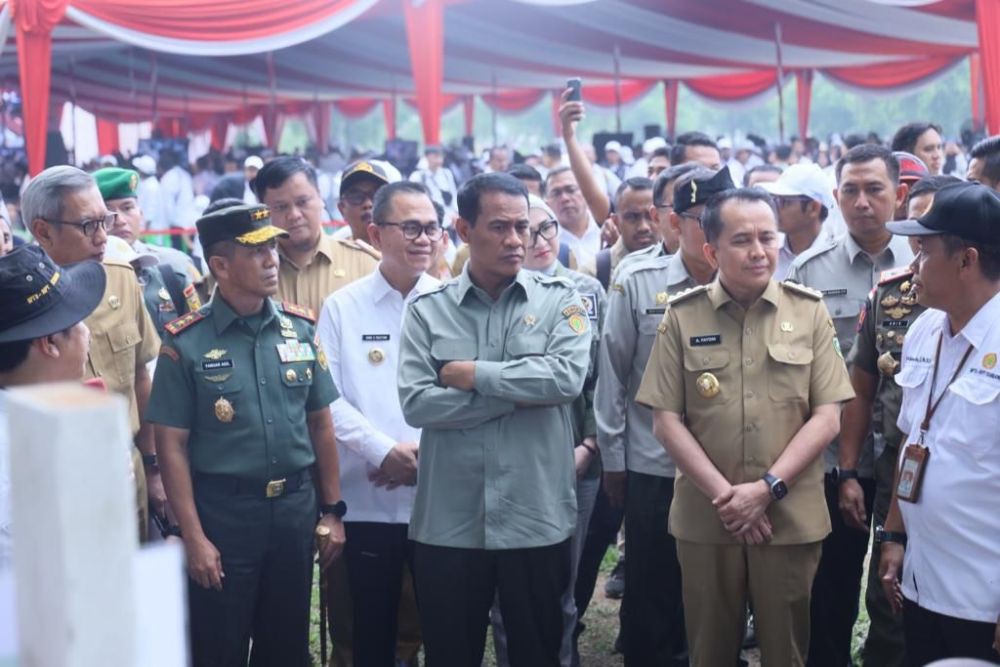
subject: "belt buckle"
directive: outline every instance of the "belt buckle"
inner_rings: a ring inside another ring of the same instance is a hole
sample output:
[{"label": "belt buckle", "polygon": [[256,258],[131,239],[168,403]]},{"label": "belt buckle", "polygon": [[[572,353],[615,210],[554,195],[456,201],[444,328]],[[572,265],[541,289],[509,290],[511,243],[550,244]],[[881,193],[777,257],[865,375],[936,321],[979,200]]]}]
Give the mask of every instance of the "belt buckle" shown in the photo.
[{"label": "belt buckle", "polygon": [[274,498],[283,495],[285,490],[286,478],[281,478],[283,479],[269,481],[266,486],[266,498]]}]

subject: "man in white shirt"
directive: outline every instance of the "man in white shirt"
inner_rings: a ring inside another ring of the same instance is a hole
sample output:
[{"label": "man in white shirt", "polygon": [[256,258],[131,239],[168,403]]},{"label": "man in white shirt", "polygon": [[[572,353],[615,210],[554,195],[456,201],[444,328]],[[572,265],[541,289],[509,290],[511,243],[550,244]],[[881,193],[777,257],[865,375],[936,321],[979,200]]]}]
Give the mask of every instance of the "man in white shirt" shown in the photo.
[{"label": "man in white shirt", "polygon": [[414,501],[420,431],[405,423],[395,390],[400,328],[405,308],[414,297],[437,288],[440,283],[426,273],[444,234],[427,190],[419,184],[405,181],[383,186],[376,194],[368,235],[383,257],[374,272],[333,293],[324,303],[317,332],[329,360],[330,372],[342,396],[331,405],[341,460],[341,489],[351,512],[344,522],[349,544],[345,551],[353,609],[353,657],[357,665],[393,665],[396,658],[397,622],[403,575],[412,551],[406,534]]},{"label": "man in white shirt", "polygon": [[904,434],[896,486],[885,526],[876,533],[882,548],[880,569],[884,591],[897,612],[902,607],[908,660],[914,666],[951,658],[974,658],[1000,664],[1000,447],[996,434],[1000,423],[1000,371],[997,367],[1000,333],[995,325],[1000,313],[1000,198],[981,184],[963,183],[939,189],[929,210],[922,218],[887,224],[891,233],[916,237],[919,251],[913,262],[913,288],[920,304],[929,307],[910,328],[903,347],[901,368],[895,379],[904,391],[898,426]]},{"label": "man in white shirt", "polygon": [[778,210],[779,230],[785,235],[779,251],[775,280],[784,280],[792,263],[798,255],[813,247],[831,243],[833,238],[830,232],[825,228],[824,223],[835,204],[826,176],[820,167],[812,163],[793,165],[784,171],[776,181],[762,184],[758,186],[771,194],[775,201]]},{"label": "man in white shirt", "polygon": [[553,168],[546,177],[545,198],[546,202],[556,214],[560,230],[560,242],[569,246],[581,266],[593,260],[601,247],[601,230],[591,214],[579,184],[571,168],[567,166]]},{"label": "man in white shirt", "polygon": [[449,221],[457,211],[457,185],[451,170],[444,165],[445,158],[443,148],[438,145],[427,145],[424,151],[424,158],[426,162],[426,168],[419,168],[410,175],[409,181],[421,183],[428,191],[432,199],[440,204],[447,213],[446,217]]}]

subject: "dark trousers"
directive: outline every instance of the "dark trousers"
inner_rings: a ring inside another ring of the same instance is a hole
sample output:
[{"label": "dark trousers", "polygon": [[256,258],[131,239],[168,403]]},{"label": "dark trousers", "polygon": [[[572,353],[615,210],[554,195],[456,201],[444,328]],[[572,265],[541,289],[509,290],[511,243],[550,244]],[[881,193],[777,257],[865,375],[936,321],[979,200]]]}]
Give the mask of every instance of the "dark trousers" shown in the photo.
[{"label": "dark trousers", "polygon": [[623,518],[623,510],[612,508],[604,491],[602,485],[598,493],[594,509],[590,520],[582,553],[580,559],[574,593],[578,619],[576,635],[578,636],[583,630],[582,620],[592,598],[600,567],[608,548],[615,543]]},{"label": "dark trousers", "polygon": [[[865,558],[867,554],[870,531],[861,531],[844,523],[839,507],[839,484],[827,473],[824,482],[826,499],[833,532],[823,541],[821,557],[812,588],[810,644],[807,664],[811,667],[844,667],[851,664],[851,639],[853,627],[858,616],[861,582]],[[861,479],[866,514],[870,528],[875,492],[875,480]]]},{"label": "dark trousers", "polygon": [[313,532],[317,519],[317,508],[314,488],[310,482],[277,498],[270,499],[238,493],[221,486],[199,484],[196,479],[194,489],[196,508],[206,536],[220,552],[224,577],[221,591],[203,588],[189,578],[190,634],[194,667],[246,667],[251,638],[253,642],[250,665],[254,667],[287,666],[294,667],[310,665],[309,646],[310,601],[314,551]]},{"label": "dark trousers", "polygon": [[[873,545],[869,563],[868,582],[865,597],[865,603],[871,623],[862,653],[863,664],[884,667],[902,667],[907,664],[902,620],[901,616],[894,613],[884,593],[879,575],[881,545]],[[897,448],[886,447],[875,464],[876,489],[873,516],[873,525],[884,525],[891,499],[898,452]]]},{"label": "dark trousers", "polygon": [[561,599],[569,583],[570,571],[570,539],[554,545],[535,548],[497,550],[469,549],[435,546],[416,542],[414,546],[414,571],[418,606],[421,617],[427,667],[460,667],[480,665],[484,654],[490,607],[497,595],[507,634],[509,658],[512,666],[558,667],[563,630]]},{"label": "dark trousers", "polygon": [[345,556],[352,602],[353,622],[353,664],[357,667],[395,666],[399,608],[404,570],[411,563],[412,547],[407,537],[408,525],[370,522],[345,522],[346,535]]},{"label": "dark trousers", "polygon": [[992,648],[996,624],[991,622],[978,622],[951,617],[924,609],[908,599],[904,598],[904,631],[907,648],[908,664],[912,667],[922,667],[929,663],[948,658],[973,658],[1000,665],[1000,654]]},{"label": "dark trousers", "polygon": [[674,538],[668,532],[668,515],[673,496],[674,479],[628,471],[624,520],[628,554],[625,560],[625,586],[621,618],[623,633],[625,663],[626,667],[670,665],[675,656],[683,654],[686,647],[680,567]]}]

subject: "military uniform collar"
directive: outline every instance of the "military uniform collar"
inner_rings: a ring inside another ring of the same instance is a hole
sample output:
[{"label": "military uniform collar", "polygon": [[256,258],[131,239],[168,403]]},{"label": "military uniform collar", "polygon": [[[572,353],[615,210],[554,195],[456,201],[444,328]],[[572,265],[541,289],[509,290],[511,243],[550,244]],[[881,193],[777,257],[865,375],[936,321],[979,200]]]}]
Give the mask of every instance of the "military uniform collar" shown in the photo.
[{"label": "military uniform collar", "polygon": [[[714,309],[718,310],[727,303],[733,301],[732,297],[721,284],[718,273],[712,283],[708,287],[708,295],[711,303]],[[777,282],[771,278],[759,300],[763,300],[777,306],[779,298],[779,288]]]},{"label": "military uniform collar", "polygon": [[[888,253],[890,260],[894,261],[900,250],[900,242],[906,244],[906,238],[894,235],[892,235],[888,243],[879,254],[871,258],[874,260]],[[844,247],[852,264],[860,254],[864,254],[868,257],[868,253],[859,245],[851,234],[847,233],[844,237]]]},{"label": "military uniform collar", "polygon": [[[486,293],[486,292],[474,284],[469,275],[469,267],[470,263],[467,261],[461,273],[458,278],[458,299],[459,303],[463,303],[469,292],[474,291],[483,296],[485,300],[492,301]],[[515,285],[519,285],[523,293],[527,294],[531,271],[522,268],[517,274],[511,284],[504,291]]]},{"label": "military uniform collar", "polygon": [[[211,310],[211,315],[215,325],[216,333],[220,335],[235,321],[241,318],[223,298],[217,289],[210,300]],[[277,309],[275,304],[272,299],[266,297],[263,309],[264,319],[265,324],[277,315]]]},{"label": "military uniform collar", "polygon": [[670,256],[671,260],[667,263],[667,285],[675,285],[686,282],[693,287],[697,284],[686,268],[680,253]]}]

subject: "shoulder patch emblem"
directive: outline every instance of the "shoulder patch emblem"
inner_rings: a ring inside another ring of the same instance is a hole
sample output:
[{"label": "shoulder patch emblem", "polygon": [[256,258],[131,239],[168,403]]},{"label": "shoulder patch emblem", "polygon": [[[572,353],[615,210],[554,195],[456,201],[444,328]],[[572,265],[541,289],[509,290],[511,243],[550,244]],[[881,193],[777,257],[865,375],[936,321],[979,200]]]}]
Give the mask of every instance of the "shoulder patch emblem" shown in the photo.
[{"label": "shoulder patch emblem", "polygon": [[571,305],[562,310],[562,315],[568,318],[574,315],[584,315],[587,313],[582,306],[576,305]]},{"label": "shoulder patch emblem", "polygon": [[819,291],[798,283],[789,281],[784,281],[779,284],[786,289],[800,295],[816,300],[820,300],[823,298],[823,294]]},{"label": "shoulder patch emblem", "polygon": [[907,280],[912,277],[913,273],[908,266],[905,266],[881,272],[878,285],[882,285],[899,280]]},{"label": "shoulder patch emblem", "polygon": [[708,288],[707,284],[698,286],[681,291],[669,296],[667,301],[668,305],[672,305],[688,299],[696,295],[707,292]]},{"label": "shoulder patch emblem", "polygon": [[182,316],[167,323],[164,327],[166,331],[173,335],[177,335],[205,317],[200,311],[192,311]]},{"label": "shoulder patch emblem", "polygon": [[159,353],[160,356],[165,356],[169,358],[175,362],[179,361],[179,355],[177,351],[172,347],[167,345],[161,345]]},{"label": "shoulder patch emblem", "polygon": [[312,323],[316,323],[316,317],[314,312],[311,308],[287,302],[281,302],[281,309],[286,313],[297,316]]},{"label": "shoulder patch emblem", "polygon": [[189,285],[182,291],[189,310],[194,311],[198,310],[202,305],[197,291],[193,285]]}]

